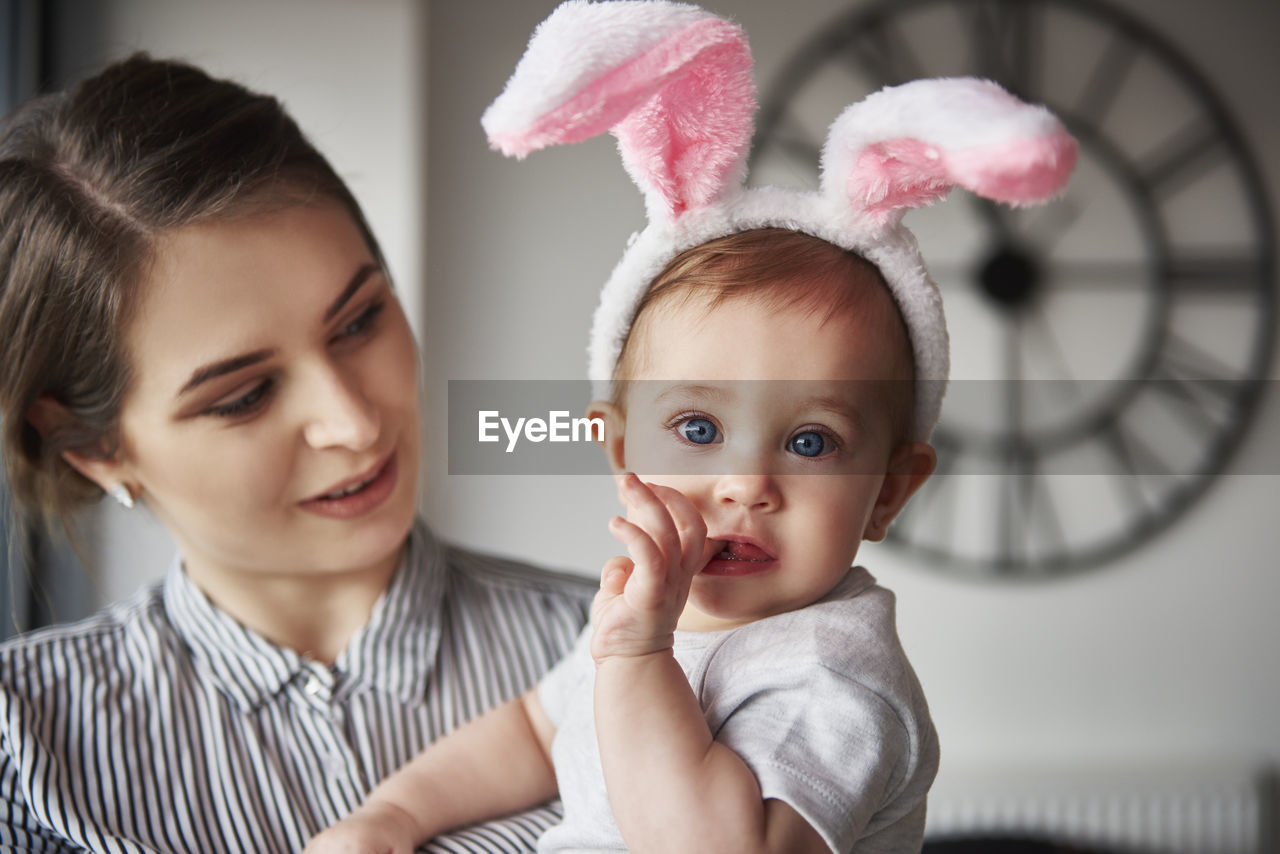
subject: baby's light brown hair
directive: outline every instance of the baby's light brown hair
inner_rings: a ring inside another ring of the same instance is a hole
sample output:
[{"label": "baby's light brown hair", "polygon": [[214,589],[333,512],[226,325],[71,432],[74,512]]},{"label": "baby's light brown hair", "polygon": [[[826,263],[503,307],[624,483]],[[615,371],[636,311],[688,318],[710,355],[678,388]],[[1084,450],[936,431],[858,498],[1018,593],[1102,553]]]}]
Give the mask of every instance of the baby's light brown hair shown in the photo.
[{"label": "baby's light brown hair", "polygon": [[731,299],[750,299],[776,311],[797,310],[813,316],[819,325],[837,316],[876,310],[886,315],[885,345],[895,348],[894,363],[902,365],[901,378],[885,378],[894,435],[898,442],[909,441],[914,413],[914,364],[907,328],[880,271],[866,259],[813,236],[781,228],[763,228],[736,233],[701,244],[677,255],[656,277],[638,304],[614,370],[612,404],[623,407],[627,382],[643,369],[645,355],[641,334],[661,308],[678,307],[696,299],[705,301],[708,312]]}]

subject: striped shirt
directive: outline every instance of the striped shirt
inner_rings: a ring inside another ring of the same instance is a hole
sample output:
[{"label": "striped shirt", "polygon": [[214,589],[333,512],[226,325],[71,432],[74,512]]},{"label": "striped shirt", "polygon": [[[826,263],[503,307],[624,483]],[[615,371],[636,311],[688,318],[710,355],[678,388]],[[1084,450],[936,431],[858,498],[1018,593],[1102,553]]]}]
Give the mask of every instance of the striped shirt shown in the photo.
[{"label": "striped shirt", "polygon": [[[586,581],[443,546],[419,523],[387,593],[331,668],[271,643],[214,607],[176,564],[163,581],[85,621],[34,633],[0,647],[0,852],[241,852],[298,854],[311,836],[355,808],[370,788],[433,740],[477,714],[527,689],[571,646],[586,616],[592,590]],[[533,850],[538,835],[558,819],[558,807],[551,806],[437,839],[423,850],[435,852],[520,852]]]}]

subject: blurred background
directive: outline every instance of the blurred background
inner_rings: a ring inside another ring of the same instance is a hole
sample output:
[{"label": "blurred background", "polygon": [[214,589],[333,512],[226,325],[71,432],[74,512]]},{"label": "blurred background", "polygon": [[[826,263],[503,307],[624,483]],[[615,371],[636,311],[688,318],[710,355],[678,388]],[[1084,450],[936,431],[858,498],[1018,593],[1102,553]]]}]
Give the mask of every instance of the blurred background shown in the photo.
[{"label": "blurred background", "polygon": [[[1276,851],[1274,769],[1280,761],[1280,574],[1277,570],[1280,400],[1274,392],[1275,225],[1271,217],[1280,184],[1280,111],[1275,104],[1280,5],[1268,0],[966,0],[875,3],[852,0],[714,0],[703,5],[739,21],[750,35],[763,109],[753,181],[809,183],[825,127],[844,105],[914,72],[988,74],[1061,112],[1081,142],[1081,169],[1066,197],[1039,212],[995,212],[956,193],[946,204],[909,219],[946,295],[956,361],[949,416],[937,437],[947,471],[894,542],[865,546],[858,559],[899,595],[899,629],[930,699],[944,751],[930,819],[934,836],[1001,831],[1156,851]],[[486,148],[478,117],[502,88],[535,25],[555,7],[549,0],[230,0],[0,0],[0,106],[78,78],[135,49],[184,58],[279,96],[352,185],[379,236],[421,342],[427,398],[424,513],[442,535],[464,544],[590,575],[616,549],[604,526],[615,505],[608,477],[450,475],[446,436],[449,380],[574,380],[584,375],[586,333],[599,288],[645,213],[607,137],[509,162]],[[8,630],[79,616],[163,574],[173,546],[142,510],[127,514],[105,503],[87,522],[89,574],[61,543],[9,543]],[[1064,382],[1075,388],[1061,407],[1010,398],[1005,379]],[[23,552],[33,553],[34,589],[22,583]],[[1147,395],[1164,404],[1129,408]]]}]

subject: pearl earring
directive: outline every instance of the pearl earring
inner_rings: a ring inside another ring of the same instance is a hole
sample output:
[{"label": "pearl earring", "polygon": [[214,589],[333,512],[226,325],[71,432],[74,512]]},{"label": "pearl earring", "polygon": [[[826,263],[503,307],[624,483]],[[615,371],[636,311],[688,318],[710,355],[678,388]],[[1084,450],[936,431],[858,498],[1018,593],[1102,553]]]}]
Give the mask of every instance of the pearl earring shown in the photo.
[{"label": "pearl earring", "polygon": [[133,508],[134,504],[134,498],[129,488],[123,483],[118,483],[110,490],[110,495],[121,505],[127,509]]}]

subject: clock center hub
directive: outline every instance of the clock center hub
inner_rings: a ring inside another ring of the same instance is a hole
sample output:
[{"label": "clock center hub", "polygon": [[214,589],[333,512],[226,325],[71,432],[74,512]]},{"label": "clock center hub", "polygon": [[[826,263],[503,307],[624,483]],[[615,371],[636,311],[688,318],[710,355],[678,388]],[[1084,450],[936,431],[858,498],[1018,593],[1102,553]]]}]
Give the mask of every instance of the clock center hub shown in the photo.
[{"label": "clock center hub", "polygon": [[1023,308],[1031,302],[1039,288],[1041,280],[1041,269],[1028,252],[1011,245],[1002,245],[978,269],[978,283],[983,293],[998,307],[1007,311],[1015,311]]}]

